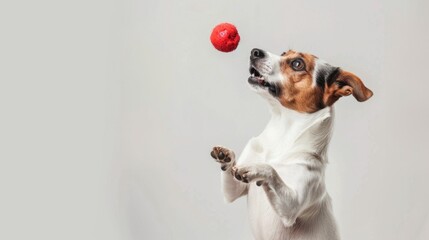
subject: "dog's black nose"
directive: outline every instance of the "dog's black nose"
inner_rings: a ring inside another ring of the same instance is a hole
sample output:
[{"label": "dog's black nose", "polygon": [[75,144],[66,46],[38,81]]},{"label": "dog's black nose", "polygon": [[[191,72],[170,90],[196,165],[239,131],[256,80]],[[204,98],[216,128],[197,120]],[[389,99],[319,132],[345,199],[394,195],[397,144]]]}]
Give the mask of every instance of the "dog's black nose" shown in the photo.
[{"label": "dog's black nose", "polygon": [[265,54],[263,50],[256,48],[255,48],[251,50],[251,59],[264,58],[265,56]]}]

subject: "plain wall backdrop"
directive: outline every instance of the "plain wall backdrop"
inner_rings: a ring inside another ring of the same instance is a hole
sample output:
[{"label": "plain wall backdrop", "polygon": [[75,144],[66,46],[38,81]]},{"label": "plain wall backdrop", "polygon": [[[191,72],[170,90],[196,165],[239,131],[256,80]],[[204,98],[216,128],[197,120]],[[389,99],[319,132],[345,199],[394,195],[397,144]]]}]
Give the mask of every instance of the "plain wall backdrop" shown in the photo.
[{"label": "plain wall backdrop", "polygon": [[[269,119],[269,111],[264,101],[247,87],[249,51],[255,46],[278,54],[290,48],[314,54],[332,64],[356,73],[376,95],[366,103],[359,103],[351,97],[337,101],[335,128],[329,151],[330,163],[327,169],[327,184],[342,239],[429,240],[429,205],[428,110],[429,2],[422,0],[301,1],[223,0],[210,1],[192,0],[171,1],[149,0],[98,0],[56,1],[1,1],[0,9],[0,239],[90,239],[214,239],[252,239],[247,218],[245,198],[231,204],[225,204],[220,189],[220,168],[209,156],[212,145],[222,144],[240,153],[248,139],[259,134]],[[236,51],[227,54],[216,51],[209,41],[210,30],[219,22],[233,22],[241,34],[241,42]]]}]

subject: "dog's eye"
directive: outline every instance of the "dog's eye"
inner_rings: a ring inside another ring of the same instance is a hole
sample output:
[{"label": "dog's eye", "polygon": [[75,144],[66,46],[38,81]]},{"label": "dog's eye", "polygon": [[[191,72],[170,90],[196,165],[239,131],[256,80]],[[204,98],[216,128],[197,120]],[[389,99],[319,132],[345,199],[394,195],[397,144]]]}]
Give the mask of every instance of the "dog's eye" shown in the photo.
[{"label": "dog's eye", "polygon": [[301,71],[305,69],[305,64],[303,60],[299,58],[294,60],[291,63],[291,67],[296,71]]}]

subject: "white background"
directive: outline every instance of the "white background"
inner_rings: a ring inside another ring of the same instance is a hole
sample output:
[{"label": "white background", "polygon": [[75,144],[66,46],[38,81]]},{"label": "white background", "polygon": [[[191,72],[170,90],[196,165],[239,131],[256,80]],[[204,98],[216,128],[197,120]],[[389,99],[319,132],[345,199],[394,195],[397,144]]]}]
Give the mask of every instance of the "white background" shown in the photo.
[{"label": "white background", "polygon": [[[327,172],[327,183],[342,238],[349,240],[368,239],[411,240],[429,240],[429,159],[426,151],[428,147],[428,103],[429,5],[427,1],[368,1],[301,1],[223,0],[209,1],[193,0],[171,1],[147,0],[98,0],[56,1],[2,1],[0,7],[0,239],[251,239],[244,198],[230,205],[224,204],[220,189],[219,168],[209,157],[210,148],[217,143],[227,146],[239,153],[249,138],[258,134],[267,122],[269,115],[265,102],[247,88],[249,51],[255,46],[278,54],[290,48],[314,54],[331,63],[358,74],[375,94],[368,102],[358,103],[351,97],[340,100],[336,105],[336,124],[329,152],[330,162]],[[235,23],[242,37],[238,50],[228,54],[217,52],[208,41],[212,26],[225,21]]]}]

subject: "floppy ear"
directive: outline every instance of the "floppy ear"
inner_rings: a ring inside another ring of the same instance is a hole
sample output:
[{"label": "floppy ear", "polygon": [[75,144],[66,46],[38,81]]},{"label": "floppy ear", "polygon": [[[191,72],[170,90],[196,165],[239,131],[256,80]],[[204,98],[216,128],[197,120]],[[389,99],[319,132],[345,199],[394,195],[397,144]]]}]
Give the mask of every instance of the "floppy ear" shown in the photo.
[{"label": "floppy ear", "polygon": [[373,94],[373,92],[365,86],[359,77],[358,77],[353,73],[341,70],[339,74],[334,81],[332,85],[337,85],[332,87],[336,88],[335,89],[333,94],[338,98],[342,96],[347,96],[351,94],[358,100],[356,101],[362,102],[368,100]]}]

